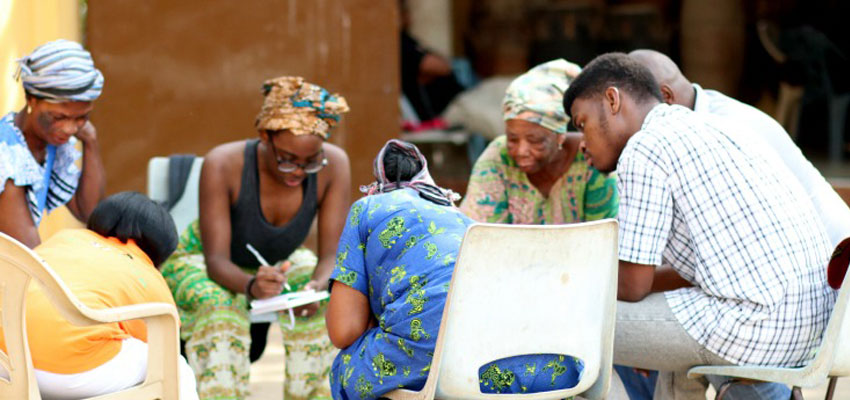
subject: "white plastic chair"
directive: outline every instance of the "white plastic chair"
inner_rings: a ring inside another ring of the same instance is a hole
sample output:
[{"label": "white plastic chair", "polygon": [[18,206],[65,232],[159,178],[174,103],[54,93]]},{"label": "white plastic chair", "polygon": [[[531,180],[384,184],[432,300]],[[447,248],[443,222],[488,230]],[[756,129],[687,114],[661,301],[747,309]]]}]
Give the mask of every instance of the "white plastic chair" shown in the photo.
[{"label": "white plastic chair", "polygon": [[[401,389],[382,395],[391,399],[489,399],[502,397],[514,399],[560,399],[579,394],[588,399],[605,398],[611,376],[617,276],[617,222],[610,220],[568,225],[550,226],[476,224],[468,229],[461,246],[447,298],[430,371],[423,389],[418,392]],[[489,362],[517,355],[548,353],[575,356],[584,362],[585,370],[576,386],[568,389],[528,394],[482,394],[479,387],[479,368]]]},{"label": "white plastic chair", "polygon": [[[782,383],[793,387],[792,398],[797,399],[802,399],[800,388],[819,386],[828,376],[830,380],[825,399],[831,399],[834,393],[835,385],[838,377],[850,376],[850,321],[848,305],[848,298],[850,294],[850,273],[845,276],[820,346],[813,360],[807,365],[796,368],[763,367],[755,366],[698,366],[691,368],[688,372],[688,376],[692,378],[707,375],[729,376],[734,378],[761,381]],[[721,399],[725,393],[724,387],[718,389],[716,399]]]},{"label": "white plastic chair", "polygon": [[35,253],[11,237],[0,233],[0,294],[2,298],[2,324],[7,353],[0,352],[0,363],[9,373],[9,381],[0,379],[0,399],[41,399],[36,381],[26,333],[25,295],[31,280],[35,280],[49,298],[54,307],[68,320],[74,324],[84,326],[140,319],[146,323],[149,349],[147,374],[144,382],[130,389],[97,397],[98,400],[127,399],[178,399],[178,322],[177,311],[173,305],[164,303],[150,303],[106,309],[92,309],[81,303],[50,267],[45,264]]},{"label": "white plastic chair", "polygon": [[[199,213],[198,208],[198,193],[200,173],[203,162],[203,157],[197,157],[194,161],[182,196],[169,211],[175,223],[178,234],[182,234],[186,227],[191,223],[198,218]],[[152,157],[148,163],[147,186],[147,191],[148,197],[157,202],[164,202],[168,200],[169,157]]]},{"label": "white plastic chair", "polygon": [[[181,197],[169,211],[175,223],[178,234],[182,234],[186,227],[199,217],[199,180],[203,161],[203,157],[197,157],[194,161],[188,177],[184,191]],[[152,157],[148,164],[147,187],[147,194],[150,199],[160,202],[168,201],[169,157]],[[263,314],[251,314],[251,323],[273,323],[278,321],[277,311]]]}]

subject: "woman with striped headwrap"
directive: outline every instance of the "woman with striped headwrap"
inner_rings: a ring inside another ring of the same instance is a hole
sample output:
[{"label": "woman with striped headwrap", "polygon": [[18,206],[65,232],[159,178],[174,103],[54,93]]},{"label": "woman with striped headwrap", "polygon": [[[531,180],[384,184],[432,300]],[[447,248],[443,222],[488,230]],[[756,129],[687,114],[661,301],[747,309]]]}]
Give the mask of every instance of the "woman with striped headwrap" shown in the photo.
[{"label": "woman with striped headwrap", "polygon": [[[95,68],[90,53],[77,43],[65,40],[58,40],[39,46],[30,54],[18,60],[18,78],[22,81],[27,103],[20,112],[11,112],[0,119],[0,231],[10,235],[30,247],[34,247],[40,243],[37,227],[45,214],[65,204],[74,216],[81,221],[86,220],[105,193],[105,173],[99,153],[96,130],[89,120],[94,101],[100,96],[104,80],[100,71]],[[81,156],[74,146],[78,141],[82,142],[82,171],[74,164]]]},{"label": "woman with striped headwrap", "polygon": [[[281,293],[285,280],[293,291],[313,289],[319,291],[327,289],[336,249],[349,201],[350,169],[347,155],[341,148],[326,142],[331,129],[348,109],[345,99],[299,77],[280,77],[263,83],[264,103],[255,123],[259,138],[218,145],[206,155],[200,177],[200,219],[186,229],[174,255],[163,264],[162,272],[173,293],[182,321],[181,334],[189,362],[198,377],[200,399],[244,399],[248,394],[250,360],[260,356],[252,344],[252,336],[264,345],[268,327],[250,326],[248,304],[252,298],[263,299]],[[287,357],[284,391],[286,399],[329,398],[327,373],[335,352],[324,327],[324,312],[314,305],[295,309],[296,323],[294,328],[282,326]],[[312,221],[318,214],[318,259],[308,250],[299,248],[309,233]],[[251,245],[271,265],[266,265],[248,250]]]},{"label": "woman with striped headwrap", "polygon": [[463,212],[475,220],[483,222],[519,224],[560,224],[616,217],[618,206],[616,180],[601,173],[592,167],[580,144],[582,139],[580,135],[567,132],[568,118],[563,108],[562,100],[569,83],[581,71],[577,65],[558,59],[536,66],[516,79],[509,85],[503,101],[503,113],[506,135],[496,138],[476,161],[470,179],[466,195],[460,207]]}]

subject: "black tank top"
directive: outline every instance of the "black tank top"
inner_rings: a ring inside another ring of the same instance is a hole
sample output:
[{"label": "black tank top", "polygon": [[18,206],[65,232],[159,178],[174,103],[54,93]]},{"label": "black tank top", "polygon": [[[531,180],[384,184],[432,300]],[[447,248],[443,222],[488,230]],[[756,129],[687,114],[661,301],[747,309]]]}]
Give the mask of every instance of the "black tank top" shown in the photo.
[{"label": "black tank top", "polygon": [[281,227],[274,226],[264,218],[260,204],[257,148],[259,140],[255,139],[246,142],[240,191],[235,205],[231,206],[231,261],[242,268],[257,268],[260,264],[256,257],[247,250],[246,244],[250,243],[269,262],[273,264],[290,256],[305,240],[317,211],[317,174],[308,174],[302,185],[303,192],[301,205],[291,220]]}]

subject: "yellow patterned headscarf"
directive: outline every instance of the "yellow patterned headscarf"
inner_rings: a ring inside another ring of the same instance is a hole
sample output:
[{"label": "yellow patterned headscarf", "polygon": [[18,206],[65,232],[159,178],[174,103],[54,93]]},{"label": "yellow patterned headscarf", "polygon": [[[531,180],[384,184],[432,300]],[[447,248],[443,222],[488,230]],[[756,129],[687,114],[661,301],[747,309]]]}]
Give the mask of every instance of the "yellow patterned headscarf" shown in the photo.
[{"label": "yellow patterned headscarf", "polygon": [[503,102],[503,114],[504,120],[515,119],[525,120],[543,127],[558,134],[565,134],[569,119],[563,107],[563,96],[570,83],[581,71],[580,67],[563,59],[558,59],[541,64],[531,69],[511,82],[506,92]]},{"label": "yellow patterned headscarf", "polygon": [[263,91],[265,98],[262,108],[255,121],[256,128],[262,130],[287,130],[296,135],[315,134],[325,139],[329,137],[331,128],[339,121],[341,114],[349,110],[346,100],[338,94],[330,94],[323,88],[317,85],[306,82],[301,77],[285,76],[265,81],[263,85]]}]

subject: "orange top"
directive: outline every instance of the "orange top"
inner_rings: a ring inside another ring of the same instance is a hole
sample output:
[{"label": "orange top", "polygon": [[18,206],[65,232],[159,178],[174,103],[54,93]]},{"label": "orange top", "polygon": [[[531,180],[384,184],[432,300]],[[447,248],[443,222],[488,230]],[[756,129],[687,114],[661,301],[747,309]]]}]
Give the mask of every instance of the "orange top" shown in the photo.
[{"label": "orange top", "polygon": [[[152,302],[174,303],[167,284],[148,256],[131,240],[126,245],[114,238],[105,238],[91,231],[80,229],[72,229],[58,232],[34,250],[61,278],[70,290],[83,304],[94,309],[99,309]],[[41,370],[64,374],[85,372],[103,364],[117,355],[121,348],[121,341],[131,336],[146,341],[147,337],[145,323],[140,320],[90,326],[76,326],[65,320],[53,306],[38,284],[31,281],[28,290],[26,304],[28,340],[34,367]],[[0,349],[5,350],[5,340],[0,330]]]}]

